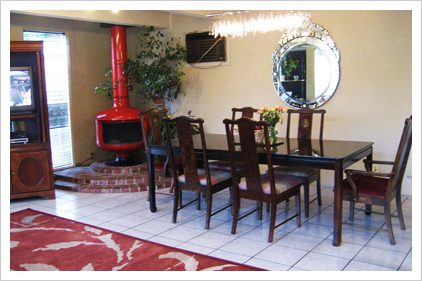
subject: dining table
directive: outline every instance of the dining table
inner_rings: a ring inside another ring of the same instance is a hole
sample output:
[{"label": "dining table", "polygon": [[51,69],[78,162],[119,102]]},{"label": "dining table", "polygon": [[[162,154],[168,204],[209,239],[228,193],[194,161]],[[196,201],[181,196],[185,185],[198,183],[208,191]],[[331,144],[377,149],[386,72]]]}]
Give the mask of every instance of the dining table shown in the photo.
[{"label": "dining table", "polygon": [[[288,138],[288,139],[278,138],[276,144],[271,147],[273,165],[293,166],[302,167],[309,167],[335,171],[334,172],[333,192],[334,190],[333,235],[332,245],[340,247],[342,239],[342,210],[343,206],[342,191],[342,187],[343,173],[344,169],[364,158],[372,161],[373,149],[373,142],[354,141],[344,140],[317,140]],[[150,212],[157,212],[155,192],[155,179],[154,162],[156,156],[168,156],[168,148],[166,144],[159,145],[149,144],[147,150],[149,180],[149,196]],[[230,154],[227,143],[227,138],[225,134],[214,134],[210,133],[205,135],[206,141],[206,148],[208,160],[230,160]],[[260,164],[266,164],[267,159],[262,145],[256,149],[263,151],[258,154]],[[200,146],[201,148],[199,134],[194,137],[194,145],[200,155]]]}]

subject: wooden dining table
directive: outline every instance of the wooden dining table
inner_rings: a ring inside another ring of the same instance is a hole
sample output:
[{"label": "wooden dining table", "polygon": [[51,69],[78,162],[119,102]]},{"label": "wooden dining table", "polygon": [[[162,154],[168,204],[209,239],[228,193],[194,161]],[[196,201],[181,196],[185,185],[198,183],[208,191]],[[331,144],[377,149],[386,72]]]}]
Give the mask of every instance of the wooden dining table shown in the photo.
[{"label": "wooden dining table", "polygon": [[[342,206],[343,202],[342,197],[341,183],[343,179],[343,170],[353,164],[364,158],[372,160],[373,148],[373,143],[369,142],[338,140],[314,140],[282,139],[280,138],[272,148],[273,164],[316,168],[330,170],[334,170],[334,184],[333,188],[334,194],[333,231],[333,239],[332,244],[340,247],[342,238]],[[154,160],[156,156],[167,156],[167,145],[156,145],[150,144],[147,149],[149,178],[149,195],[150,211],[156,213],[157,209],[155,195],[155,181]],[[228,148],[226,135],[220,134],[206,134],[207,156],[209,160],[225,160],[229,161],[230,155]],[[265,164],[267,160],[263,148],[259,148],[263,153],[259,155],[259,160],[261,164]],[[198,154],[200,145],[200,138],[195,136],[194,141],[195,147],[198,147]]]}]

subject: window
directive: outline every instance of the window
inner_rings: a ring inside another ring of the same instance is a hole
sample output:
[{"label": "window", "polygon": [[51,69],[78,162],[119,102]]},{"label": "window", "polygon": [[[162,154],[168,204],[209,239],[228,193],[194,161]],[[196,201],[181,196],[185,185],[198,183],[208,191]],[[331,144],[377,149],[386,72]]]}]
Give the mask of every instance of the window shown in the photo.
[{"label": "window", "polygon": [[49,116],[50,134],[53,168],[59,168],[73,165],[73,161],[71,137],[71,132],[69,110],[69,98],[68,55],[67,42],[65,33],[28,31],[24,31],[23,36],[25,40],[44,41],[44,58],[47,100]]}]

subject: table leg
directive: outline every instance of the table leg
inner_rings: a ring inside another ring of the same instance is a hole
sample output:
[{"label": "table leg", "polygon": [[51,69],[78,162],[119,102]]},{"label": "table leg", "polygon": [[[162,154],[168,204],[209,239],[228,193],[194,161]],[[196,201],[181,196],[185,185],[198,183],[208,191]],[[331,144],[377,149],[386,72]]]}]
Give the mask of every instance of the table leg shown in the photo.
[{"label": "table leg", "polygon": [[335,246],[340,246],[342,238],[342,206],[343,202],[342,197],[341,182],[343,178],[343,169],[341,163],[337,163],[335,166],[334,175],[334,210],[333,239],[332,244]]},{"label": "table leg", "polygon": [[149,186],[149,195],[150,211],[152,212],[156,212],[157,210],[156,206],[155,189],[155,178],[154,159],[154,155],[150,153],[150,150],[148,150],[148,166]]}]

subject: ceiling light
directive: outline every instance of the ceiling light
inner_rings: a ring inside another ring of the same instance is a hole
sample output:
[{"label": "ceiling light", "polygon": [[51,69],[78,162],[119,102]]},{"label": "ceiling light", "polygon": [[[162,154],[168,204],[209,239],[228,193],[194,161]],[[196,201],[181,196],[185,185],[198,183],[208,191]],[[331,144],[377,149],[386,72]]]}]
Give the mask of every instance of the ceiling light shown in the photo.
[{"label": "ceiling light", "polygon": [[260,14],[255,17],[251,16],[246,16],[237,14],[220,16],[212,22],[211,32],[215,37],[219,36],[243,37],[249,34],[254,34],[258,32],[263,33],[278,30],[284,32],[288,32],[295,29],[302,28],[310,24],[311,22],[309,13],[304,11],[291,11],[284,13],[275,15],[272,13]]}]

